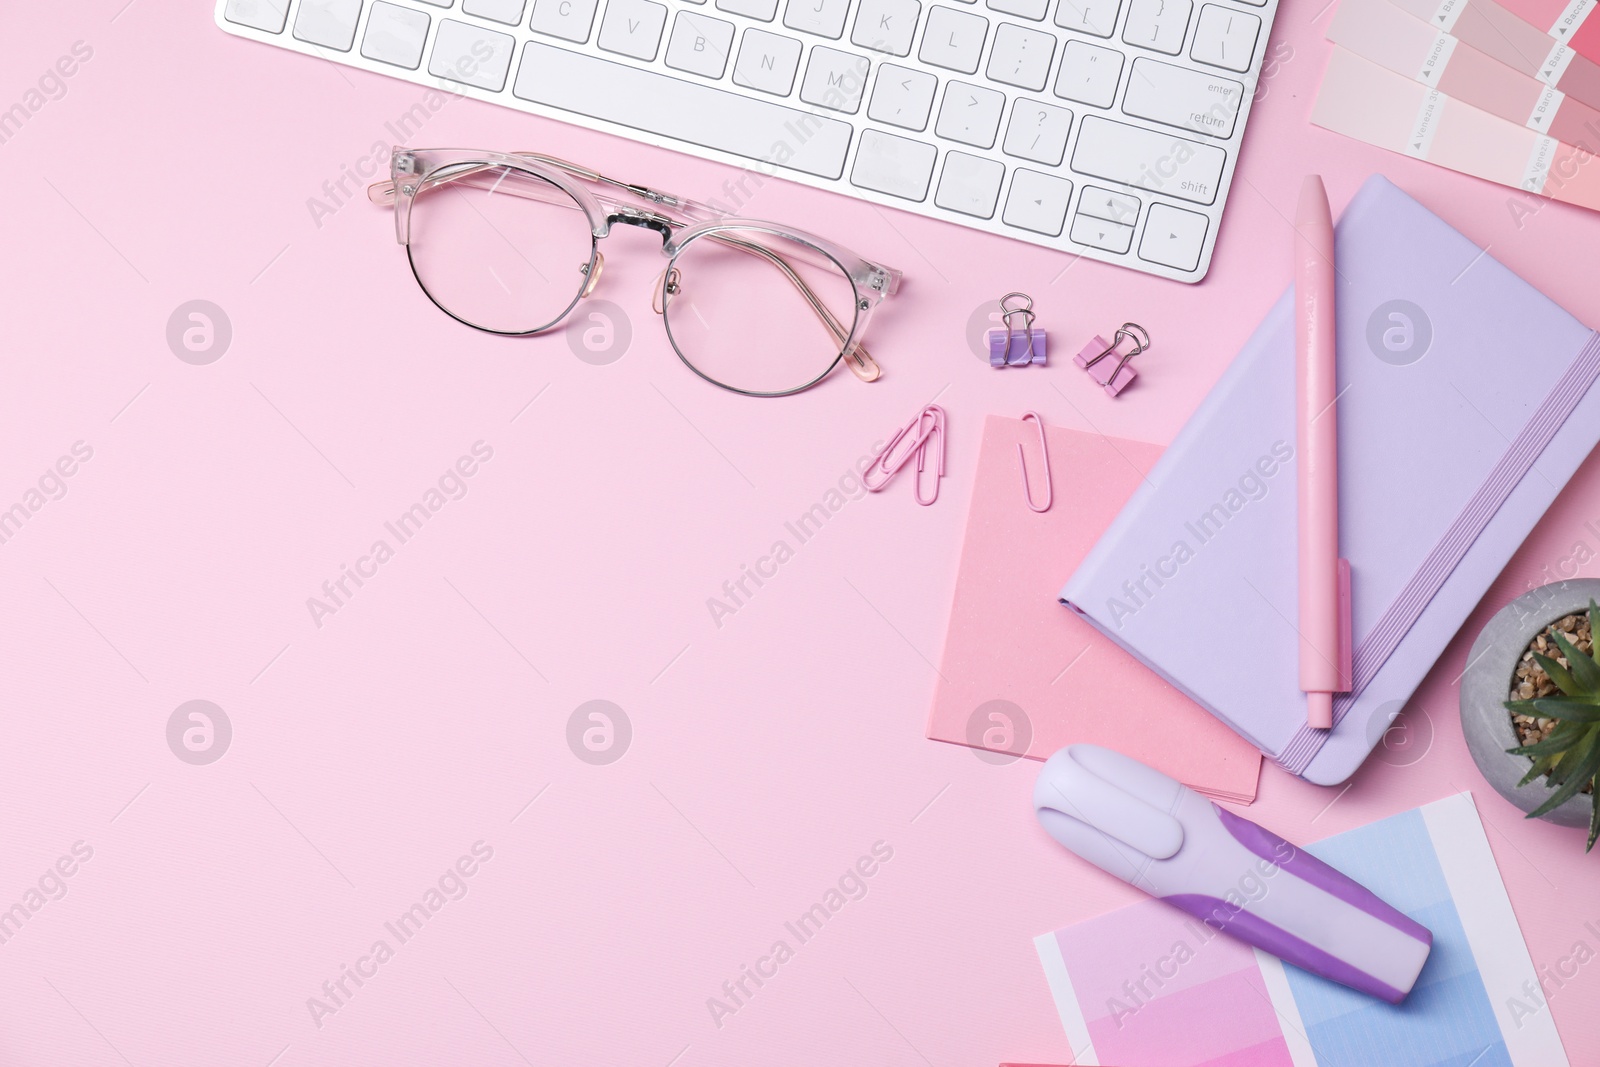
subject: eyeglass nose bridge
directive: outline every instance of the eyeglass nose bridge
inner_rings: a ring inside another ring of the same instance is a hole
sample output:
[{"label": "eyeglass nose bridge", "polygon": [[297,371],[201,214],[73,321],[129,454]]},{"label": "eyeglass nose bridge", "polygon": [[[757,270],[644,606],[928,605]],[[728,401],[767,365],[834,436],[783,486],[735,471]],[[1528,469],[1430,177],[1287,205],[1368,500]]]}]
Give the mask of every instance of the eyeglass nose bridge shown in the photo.
[{"label": "eyeglass nose bridge", "polygon": [[623,224],[653,230],[661,235],[664,247],[671,238],[675,227],[679,224],[663,215],[653,212],[624,206],[608,214],[607,219],[608,225]]}]

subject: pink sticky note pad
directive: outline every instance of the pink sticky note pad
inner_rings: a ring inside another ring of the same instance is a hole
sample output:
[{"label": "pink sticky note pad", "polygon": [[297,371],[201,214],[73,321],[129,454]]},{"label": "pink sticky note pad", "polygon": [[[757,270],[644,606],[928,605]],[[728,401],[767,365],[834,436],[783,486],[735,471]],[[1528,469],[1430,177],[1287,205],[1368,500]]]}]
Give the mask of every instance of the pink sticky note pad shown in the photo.
[{"label": "pink sticky note pad", "polygon": [[1016,446],[1022,444],[1037,496],[1043,489],[1037,429],[1021,420],[990,415],[985,424],[954,597],[928,729],[932,739],[1042,759],[1069,743],[1090,742],[1119,748],[1209,795],[1248,802],[1255,797],[1261,757],[1258,751],[1057,602],[1057,591],[1118,513],[1162,451],[1158,446],[1046,426],[1055,504],[1045,513],[1033,513],[1026,504]]}]

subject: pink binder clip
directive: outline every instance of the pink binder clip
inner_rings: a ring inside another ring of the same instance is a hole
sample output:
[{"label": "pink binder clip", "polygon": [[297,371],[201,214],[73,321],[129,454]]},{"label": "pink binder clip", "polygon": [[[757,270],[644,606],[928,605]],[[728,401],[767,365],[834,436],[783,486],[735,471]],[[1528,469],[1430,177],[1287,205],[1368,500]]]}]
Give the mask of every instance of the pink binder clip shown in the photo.
[{"label": "pink binder clip", "polygon": [[[1075,364],[1089,372],[1092,379],[1103,388],[1108,395],[1115,397],[1136,379],[1137,374],[1129,362],[1136,356],[1148,350],[1151,344],[1148,333],[1138,324],[1129,322],[1122,324],[1109,345],[1097,334],[1074,358]],[[1124,354],[1118,351],[1125,340],[1134,346]],[[1120,359],[1113,365],[1104,362],[1109,357],[1120,355]]]}]

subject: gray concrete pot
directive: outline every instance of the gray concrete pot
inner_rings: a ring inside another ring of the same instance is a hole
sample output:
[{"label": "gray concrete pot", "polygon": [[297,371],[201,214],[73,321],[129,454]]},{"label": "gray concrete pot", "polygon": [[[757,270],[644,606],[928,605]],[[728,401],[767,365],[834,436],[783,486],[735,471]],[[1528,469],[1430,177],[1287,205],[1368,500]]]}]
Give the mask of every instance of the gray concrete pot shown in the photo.
[{"label": "gray concrete pot", "polygon": [[[1489,621],[1472,646],[1460,693],[1461,716],[1467,746],[1483,776],[1500,795],[1525,813],[1540,806],[1551,792],[1541,778],[1519,788],[1518,783],[1531,766],[1528,757],[1509,755],[1506,750],[1520,744],[1505,704],[1518,662],[1530,642],[1551,623],[1567,615],[1587,609],[1591,597],[1600,601],[1600,579],[1575,579],[1539,587],[1506,605]],[[1588,827],[1591,810],[1591,796],[1579,794],[1542,818],[1561,826]]]}]

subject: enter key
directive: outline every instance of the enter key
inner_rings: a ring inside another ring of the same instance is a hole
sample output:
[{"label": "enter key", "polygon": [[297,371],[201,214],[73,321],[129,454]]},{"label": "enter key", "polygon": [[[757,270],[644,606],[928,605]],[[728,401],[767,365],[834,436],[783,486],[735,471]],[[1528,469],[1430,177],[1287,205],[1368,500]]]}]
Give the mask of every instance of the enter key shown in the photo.
[{"label": "enter key", "polygon": [[1127,114],[1184,130],[1219,138],[1231,137],[1245,87],[1236,81],[1142,57],[1134,61],[1122,108]]}]

